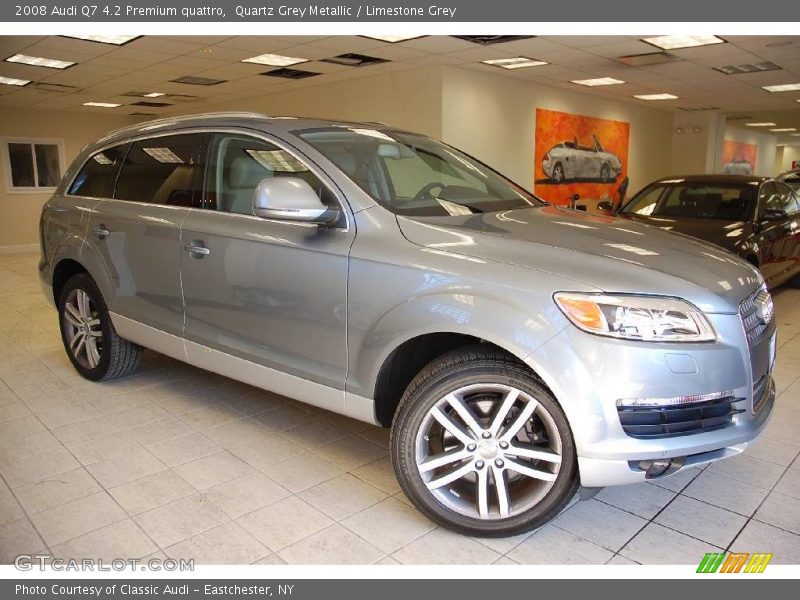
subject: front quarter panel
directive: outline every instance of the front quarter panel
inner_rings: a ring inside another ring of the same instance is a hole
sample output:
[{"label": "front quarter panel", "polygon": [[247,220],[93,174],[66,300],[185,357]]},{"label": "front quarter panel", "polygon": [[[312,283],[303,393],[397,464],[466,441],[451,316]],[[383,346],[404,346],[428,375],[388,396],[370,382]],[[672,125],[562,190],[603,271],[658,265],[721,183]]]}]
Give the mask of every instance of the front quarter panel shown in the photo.
[{"label": "front quarter panel", "polygon": [[356,215],[359,234],[351,251],[348,328],[349,365],[347,391],[372,398],[379,370],[392,351],[406,341],[429,333],[456,333],[469,335],[494,343],[522,360],[569,324],[552,300],[552,289],[575,289],[579,284],[553,275],[520,267],[419,246],[408,241],[400,232],[394,215],[379,207]]}]

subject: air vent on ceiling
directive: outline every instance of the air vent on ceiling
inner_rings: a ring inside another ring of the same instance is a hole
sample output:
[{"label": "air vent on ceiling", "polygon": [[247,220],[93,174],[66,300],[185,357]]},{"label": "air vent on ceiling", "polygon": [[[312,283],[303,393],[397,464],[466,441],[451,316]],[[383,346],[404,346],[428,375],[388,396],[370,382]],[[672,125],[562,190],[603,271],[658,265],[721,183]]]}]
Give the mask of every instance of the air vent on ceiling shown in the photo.
[{"label": "air vent on ceiling", "polygon": [[353,53],[347,53],[320,60],[324,62],[354,67],[360,67],[389,62],[391,62],[386,59],[379,58],[361,54]]},{"label": "air vent on ceiling", "polygon": [[285,68],[277,68],[260,74],[273,77],[293,79],[297,80],[320,75],[320,73],[297,69]]},{"label": "air vent on ceiling", "polygon": [[748,73],[771,71],[777,70],[781,70],[781,67],[771,62],[760,62],[762,63],[749,64],[731,65],[718,67],[714,67],[714,69],[728,75],[736,75]]},{"label": "air vent on ceiling", "polygon": [[74,92],[80,90],[75,86],[42,82],[34,82],[31,87],[38,90],[43,91],[61,93],[67,93]]},{"label": "air vent on ceiling", "polygon": [[679,110],[690,112],[703,111],[718,110],[722,107],[716,106],[705,106],[691,107],[685,106],[687,107],[678,107]]},{"label": "air vent on ceiling", "polygon": [[225,82],[226,80],[213,79],[194,76],[184,76],[171,80],[171,82],[180,83],[191,85],[210,86],[219,84]]},{"label": "air vent on ceiling", "polygon": [[457,35],[453,37],[481,45],[489,45],[514,41],[536,37],[537,36],[525,35]]},{"label": "air vent on ceiling", "polygon": [[131,103],[132,107],[133,106],[158,107],[163,107],[172,106],[172,104],[163,102],[142,101]]},{"label": "air vent on ceiling", "polygon": [[665,52],[654,52],[650,53],[621,56],[616,59],[616,60],[625,64],[636,67],[654,65],[668,63],[681,60],[679,57]]}]

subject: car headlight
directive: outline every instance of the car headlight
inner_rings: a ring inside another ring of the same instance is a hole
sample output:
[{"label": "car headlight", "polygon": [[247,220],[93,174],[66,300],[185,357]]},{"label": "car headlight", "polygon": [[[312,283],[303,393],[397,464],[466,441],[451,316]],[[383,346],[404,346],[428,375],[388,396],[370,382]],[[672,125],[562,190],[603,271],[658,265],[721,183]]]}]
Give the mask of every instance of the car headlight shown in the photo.
[{"label": "car headlight", "polygon": [[657,342],[703,342],[716,340],[716,334],[711,324],[702,312],[686,301],[674,298],[645,296],[558,292],[553,297],[561,310],[574,325],[587,332],[617,338]]}]

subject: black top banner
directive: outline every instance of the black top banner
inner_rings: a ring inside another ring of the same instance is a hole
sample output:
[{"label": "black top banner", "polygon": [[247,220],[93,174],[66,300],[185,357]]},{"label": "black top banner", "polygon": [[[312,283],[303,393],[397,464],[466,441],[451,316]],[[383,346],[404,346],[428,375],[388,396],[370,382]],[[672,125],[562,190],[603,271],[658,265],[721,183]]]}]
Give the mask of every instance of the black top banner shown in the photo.
[{"label": "black top banner", "polygon": [[765,22],[788,23],[800,21],[800,3],[784,0],[728,0],[722,1],[702,0],[572,0],[565,2],[542,0],[375,0],[368,2],[345,0],[322,2],[295,0],[259,1],[255,0],[135,0],[116,3],[71,0],[11,1],[4,0],[0,5],[0,22],[282,22],[462,22],[466,23],[529,22]]}]

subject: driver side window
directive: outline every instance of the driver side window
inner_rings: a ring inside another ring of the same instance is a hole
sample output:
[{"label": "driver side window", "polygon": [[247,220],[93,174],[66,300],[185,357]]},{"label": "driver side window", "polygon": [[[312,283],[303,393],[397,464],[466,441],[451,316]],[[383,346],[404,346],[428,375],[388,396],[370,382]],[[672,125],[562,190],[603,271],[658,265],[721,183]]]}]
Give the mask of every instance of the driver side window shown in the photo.
[{"label": "driver side window", "polygon": [[206,176],[206,192],[204,208],[228,213],[253,215],[253,199],[255,190],[261,180],[273,177],[297,177],[306,181],[317,193],[323,203],[332,207],[338,207],[338,203],[333,195],[318,177],[301,161],[285,150],[267,141],[236,134],[215,134],[211,145]]},{"label": "driver side window", "polygon": [[767,209],[784,211],[789,215],[797,213],[799,209],[797,197],[795,193],[787,186],[772,181],[763,184],[760,195],[760,209],[762,212]]}]

